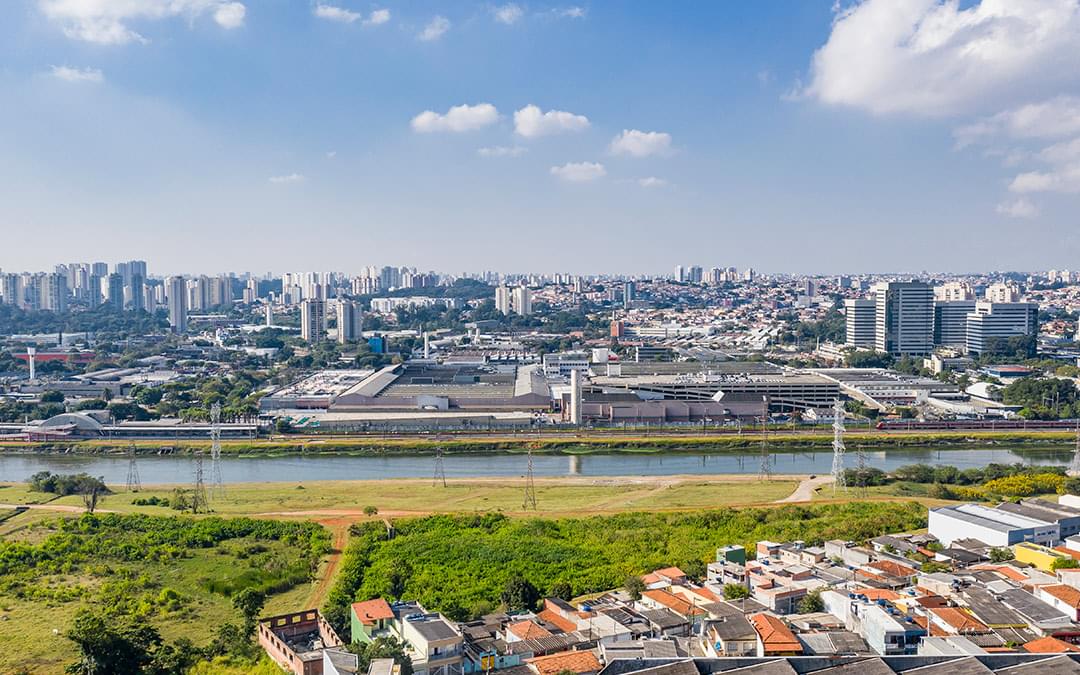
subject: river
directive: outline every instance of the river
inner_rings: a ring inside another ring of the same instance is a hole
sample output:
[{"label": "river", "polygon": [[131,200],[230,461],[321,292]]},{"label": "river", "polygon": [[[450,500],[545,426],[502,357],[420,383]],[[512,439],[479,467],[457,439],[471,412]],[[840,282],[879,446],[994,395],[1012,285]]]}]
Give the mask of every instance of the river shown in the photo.
[{"label": "river", "polygon": [[[254,458],[222,457],[221,474],[225,483],[264,482],[297,482],[323,480],[354,480],[432,477],[436,460],[431,456],[357,456],[308,454]],[[534,475],[549,477],[580,476],[658,476],[673,475],[758,474],[761,457],[755,452],[698,455],[685,453],[647,454],[534,455]],[[941,449],[927,448],[867,451],[868,464],[887,471],[913,463],[948,464],[962,468],[979,467],[992,463],[1069,464],[1073,451],[1063,448],[1009,449],[1005,448]],[[0,453],[0,482],[19,482],[40,471],[59,473],[84,472],[104,478],[106,482],[125,484],[130,463],[124,456]],[[501,455],[448,455],[443,459],[447,478],[522,476],[526,471],[526,456],[505,454]],[[162,456],[138,456],[137,471],[143,484],[189,483],[192,479],[196,460],[190,455]],[[830,472],[832,457],[831,451],[773,453],[770,470],[775,474],[821,474]],[[846,464],[854,467],[855,453],[849,449]],[[204,466],[209,481],[209,459]]]}]

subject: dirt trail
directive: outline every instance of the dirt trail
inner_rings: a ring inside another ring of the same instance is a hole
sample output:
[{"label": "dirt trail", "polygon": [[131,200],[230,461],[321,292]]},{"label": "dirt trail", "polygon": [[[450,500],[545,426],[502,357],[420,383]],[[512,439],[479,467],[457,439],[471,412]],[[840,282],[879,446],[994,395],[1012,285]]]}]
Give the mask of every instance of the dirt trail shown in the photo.
[{"label": "dirt trail", "polygon": [[813,499],[815,492],[818,488],[833,482],[832,475],[826,475],[803,478],[790,496],[778,500],[774,503],[806,502]]},{"label": "dirt trail", "polygon": [[[21,507],[26,507],[33,510],[43,510],[59,512],[76,513],[82,513],[86,511],[86,507],[73,505],[51,504],[0,504],[0,509],[13,509]],[[100,509],[95,509],[95,513],[113,513],[114,511]]]},{"label": "dirt trail", "polygon": [[320,523],[332,531],[332,550],[328,557],[324,571],[310,594],[304,607],[311,608],[317,608],[321,606],[332,585],[345,548],[347,544],[350,520],[335,519],[319,521]]}]

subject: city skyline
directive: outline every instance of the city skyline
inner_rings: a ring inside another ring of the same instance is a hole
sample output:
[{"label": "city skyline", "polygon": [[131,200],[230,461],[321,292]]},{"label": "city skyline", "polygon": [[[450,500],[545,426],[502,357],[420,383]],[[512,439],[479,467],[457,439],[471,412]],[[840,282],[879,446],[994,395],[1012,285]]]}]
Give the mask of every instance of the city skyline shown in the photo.
[{"label": "city skyline", "polygon": [[[765,3],[675,9],[638,4],[554,2],[485,4],[302,2],[274,5],[208,0],[112,5],[77,0],[19,0],[0,9],[3,106],[0,110],[0,225],[9,236],[48,232],[49,246],[28,243],[0,250],[0,269],[45,269],[55,261],[147,257],[163,272],[209,273],[226,269],[350,269],[356,260],[398,258],[427,269],[561,269],[573,273],[669,270],[687,259],[687,242],[721,263],[801,273],[1068,267],[1080,252],[1074,229],[1080,120],[1075,69],[1064,67],[1080,43],[1080,9],[1070,0],[953,4],[935,2]],[[507,255],[506,243],[521,241],[529,255]],[[1031,241],[1054,242],[1050,250],[1036,250]]]}]

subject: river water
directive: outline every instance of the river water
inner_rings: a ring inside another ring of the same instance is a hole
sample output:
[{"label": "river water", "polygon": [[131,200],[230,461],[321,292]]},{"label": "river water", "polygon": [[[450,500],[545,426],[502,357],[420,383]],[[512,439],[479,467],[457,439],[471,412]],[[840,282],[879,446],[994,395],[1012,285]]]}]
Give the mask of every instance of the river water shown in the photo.
[{"label": "river water", "polygon": [[[424,478],[434,476],[435,459],[431,456],[393,456],[371,457],[311,454],[255,458],[222,457],[221,466],[222,478],[225,483]],[[758,474],[761,460],[757,452],[714,454],[647,454],[535,455],[533,459],[535,476],[641,476],[737,474]],[[984,466],[990,463],[1069,464],[1072,450],[1042,448],[1021,450],[1004,448],[942,449],[927,447],[867,452],[868,464],[887,471],[913,463],[948,464],[963,468]],[[126,483],[128,460],[123,456],[38,454],[0,453],[0,482],[18,482],[41,470],[57,473],[87,473],[104,478],[107,483]],[[449,455],[443,458],[447,478],[521,476],[526,472],[526,456],[505,454],[501,455]],[[137,467],[142,484],[189,483],[192,479],[196,462],[190,455],[162,456],[138,456]],[[821,474],[830,472],[832,457],[831,451],[774,453],[770,461],[773,474]],[[855,451],[848,451],[847,466],[854,466]],[[204,464],[209,479],[209,461]]]}]

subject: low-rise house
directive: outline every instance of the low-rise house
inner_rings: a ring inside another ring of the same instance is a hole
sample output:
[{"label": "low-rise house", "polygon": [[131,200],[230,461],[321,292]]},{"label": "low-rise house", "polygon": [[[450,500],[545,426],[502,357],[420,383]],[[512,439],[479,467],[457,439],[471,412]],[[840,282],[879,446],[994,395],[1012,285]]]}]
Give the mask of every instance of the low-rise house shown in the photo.
[{"label": "low-rise house", "polygon": [[396,602],[390,606],[395,616],[393,623],[394,633],[408,645],[415,675],[460,675],[463,671],[463,648],[464,638],[455,625],[440,614],[426,612],[422,606],[415,602]]},{"label": "low-rise house", "polygon": [[707,615],[706,611],[695,604],[666,590],[647,590],[642,593],[641,599],[637,603],[638,609],[643,610],[667,608],[690,622],[692,630],[696,632],[702,619]]},{"label": "low-rise house", "polygon": [[[359,675],[359,656],[344,649],[338,648],[328,648],[323,651],[323,664],[322,671],[323,675]],[[394,660],[388,659],[392,665]]]},{"label": "low-rise house", "polygon": [[708,656],[717,657],[748,656],[756,655],[758,650],[758,634],[751,622],[741,613],[734,611],[726,615],[716,618],[711,618],[705,623],[702,635],[702,642]]},{"label": "low-rise house", "polygon": [[932,634],[967,635],[987,634],[991,632],[990,628],[963,609],[955,607],[927,608],[926,613]]},{"label": "low-rise house", "polygon": [[1080,590],[1072,586],[1063,584],[1056,584],[1036,587],[1034,593],[1035,597],[1066,615],[1072,621],[1080,621]]},{"label": "low-rise house", "polygon": [[577,675],[594,675],[602,669],[602,665],[594,652],[590,650],[581,650],[579,651],[570,651],[535,657],[527,660],[527,664],[536,675],[559,675],[563,673],[573,673]]},{"label": "low-rise house", "polygon": [[1013,548],[1016,561],[1028,564],[1044,572],[1052,572],[1057,561],[1073,560],[1072,556],[1067,553],[1060,552],[1048,547],[1027,542],[1016,544]]},{"label": "low-rise house", "polygon": [[873,651],[879,655],[912,654],[916,651],[918,642],[927,632],[909,617],[896,610],[883,601],[872,602],[865,597],[833,590],[829,590],[821,592],[821,598],[827,612],[843,621],[846,629],[862,636]]},{"label": "low-rise house", "polygon": [[757,635],[757,656],[794,656],[803,654],[803,647],[788,626],[781,620],[774,616],[766,614],[755,614],[750,616],[749,620]]},{"label": "low-rise house", "polygon": [[323,675],[324,649],[343,646],[343,642],[318,610],[313,609],[295,613],[258,619],[257,634],[259,644],[275,663],[287,671],[299,675]]},{"label": "low-rise house", "polygon": [[677,567],[669,567],[656,570],[643,576],[642,579],[648,589],[659,589],[674,585],[685,585],[688,581],[687,574]]},{"label": "low-rise house", "polygon": [[394,614],[386,600],[380,598],[354,603],[350,606],[351,638],[353,642],[370,642],[376,637],[388,635],[391,631],[391,624],[394,619]]},{"label": "low-rise house", "polygon": [[1015,611],[1027,622],[1028,626],[1040,635],[1048,635],[1070,625],[1072,620],[1067,613],[1036,597],[1031,593],[1014,587],[997,595],[1003,604]]}]

